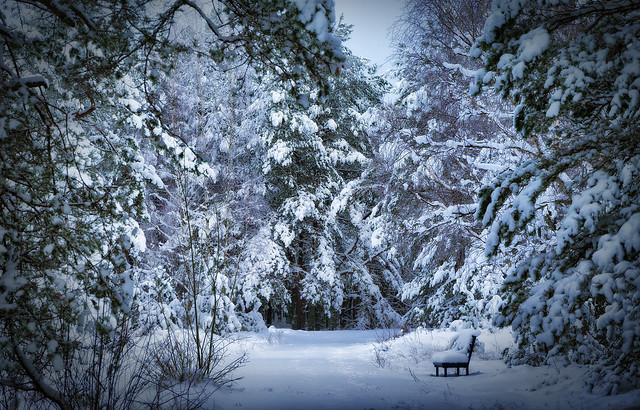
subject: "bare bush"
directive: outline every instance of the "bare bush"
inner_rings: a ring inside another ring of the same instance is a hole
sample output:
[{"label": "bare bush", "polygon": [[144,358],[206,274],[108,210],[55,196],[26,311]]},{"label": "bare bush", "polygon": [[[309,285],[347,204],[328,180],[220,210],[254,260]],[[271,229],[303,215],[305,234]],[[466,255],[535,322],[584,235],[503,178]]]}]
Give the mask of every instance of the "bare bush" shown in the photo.
[{"label": "bare bush", "polygon": [[169,333],[168,337],[156,345],[153,350],[153,359],[155,363],[155,378],[159,383],[184,382],[196,382],[205,381],[214,385],[213,392],[223,385],[237,381],[240,378],[234,378],[231,374],[247,361],[245,352],[236,357],[229,359],[228,349],[237,339],[231,335],[216,336],[210,341],[212,348],[206,359],[208,363],[208,372],[200,366],[194,350],[190,348],[190,338],[184,334],[186,330],[177,330]]}]

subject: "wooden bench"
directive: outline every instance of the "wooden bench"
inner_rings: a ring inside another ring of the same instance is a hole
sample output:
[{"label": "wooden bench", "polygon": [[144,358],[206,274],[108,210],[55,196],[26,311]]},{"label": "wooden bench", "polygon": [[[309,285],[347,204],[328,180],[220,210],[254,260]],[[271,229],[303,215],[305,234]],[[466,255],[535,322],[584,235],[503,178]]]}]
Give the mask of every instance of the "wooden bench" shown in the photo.
[{"label": "wooden bench", "polygon": [[431,358],[436,370],[436,377],[439,377],[439,369],[441,366],[444,370],[444,376],[447,377],[447,369],[456,368],[458,377],[460,374],[460,369],[462,368],[466,369],[466,375],[469,375],[469,364],[476,341],[477,335],[471,333],[469,342],[466,349],[454,349],[436,353]]}]

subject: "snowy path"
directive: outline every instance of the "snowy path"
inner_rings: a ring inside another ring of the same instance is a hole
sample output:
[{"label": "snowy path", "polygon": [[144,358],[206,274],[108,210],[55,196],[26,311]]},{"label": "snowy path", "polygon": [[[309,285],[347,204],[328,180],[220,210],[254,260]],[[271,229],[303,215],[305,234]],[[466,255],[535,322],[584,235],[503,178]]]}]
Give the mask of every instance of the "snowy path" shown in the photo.
[{"label": "snowy path", "polygon": [[216,407],[224,409],[236,408],[251,409],[315,409],[392,408],[395,404],[402,408],[417,408],[423,400],[419,387],[408,373],[379,368],[373,364],[372,345],[376,340],[376,331],[295,332],[288,330],[283,330],[272,336],[272,345],[267,341],[254,340],[248,343],[249,361],[236,375],[245,377],[231,389],[217,392],[214,396]]},{"label": "snowy path", "polygon": [[[604,408],[623,408],[640,401],[640,392],[609,398],[595,397],[586,392],[579,381],[580,368],[555,369],[520,366],[509,369],[499,360],[476,359],[472,361],[470,377],[434,377],[434,369],[427,357],[416,364],[416,358],[422,357],[419,348],[445,344],[451,334],[441,333],[427,342],[403,338],[389,343],[398,353],[393,363],[383,369],[375,365],[374,344],[381,337],[382,331],[341,331],[307,332],[282,329],[268,334],[245,334],[245,339],[238,345],[249,353],[249,362],[234,374],[243,377],[236,385],[219,390],[211,398],[206,407],[222,409],[437,409],[504,408],[508,409],[567,408],[597,409]],[[548,387],[542,383],[550,377],[558,383]],[[484,335],[486,341],[490,341],[490,335]],[[408,368],[412,370],[416,378],[411,375]]]}]

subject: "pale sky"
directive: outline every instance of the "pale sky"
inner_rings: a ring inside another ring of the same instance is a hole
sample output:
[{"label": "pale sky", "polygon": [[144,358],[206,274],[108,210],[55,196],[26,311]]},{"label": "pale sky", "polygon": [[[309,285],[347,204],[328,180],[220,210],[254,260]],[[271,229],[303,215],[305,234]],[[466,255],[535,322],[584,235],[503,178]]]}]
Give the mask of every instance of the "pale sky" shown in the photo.
[{"label": "pale sky", "polygon": [[335,0],[336,20],[343,14],[345,23],[354,25],[351,39],[344,44],[352,50],[355,55],[366,57],[379,66],[379,72],[384,72],[391,68],[391,63],[385,61],[394,52],[390,46],[391,39],[388,30],[401,14],[404,6],[404,0]]}]

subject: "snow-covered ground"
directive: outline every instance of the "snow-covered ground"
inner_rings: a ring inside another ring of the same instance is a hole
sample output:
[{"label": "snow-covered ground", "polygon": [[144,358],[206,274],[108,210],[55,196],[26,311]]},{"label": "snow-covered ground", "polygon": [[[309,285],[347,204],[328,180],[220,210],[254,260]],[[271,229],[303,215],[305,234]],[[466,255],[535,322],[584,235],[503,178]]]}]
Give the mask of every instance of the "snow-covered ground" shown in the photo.
[{"label": "snow-covered ground", "polygon": [[448,348],[455,333],[451,331],[429,331],[420,329],[401,337],[397,332],[386,330],[306,332],[271,328],[268,333],[240,333],[241,341],[233,346],[234,352],[247,351],[249,361],[233,375],[243,378],[232,387],[223,387],[210,397],[205,407],[221,409],[419,409],[423,408],[472,409],[607,409],[611,408],[622,409],[640,404],[640,390],[611,397],[594,396],[587,391],[580,380],[586,369],[577,366],[559,367],[548,366],[536,368],[525,366],[507,368],[499,358],[501,351],[511,343],[511,335],[506,331],[483,331],[478,338],[479,344],[472,357],[469,376],[435,377],[435,370],[430,360],[431,353]]}]

